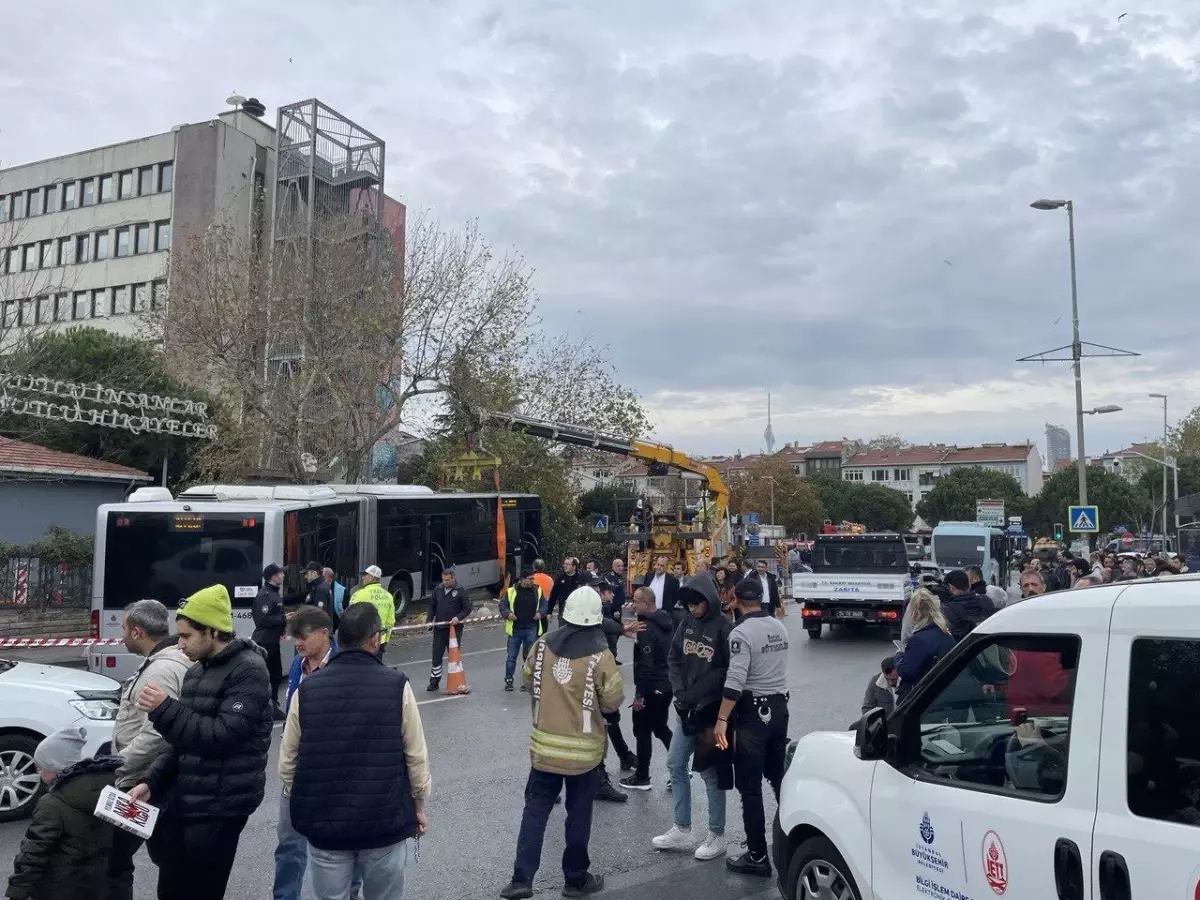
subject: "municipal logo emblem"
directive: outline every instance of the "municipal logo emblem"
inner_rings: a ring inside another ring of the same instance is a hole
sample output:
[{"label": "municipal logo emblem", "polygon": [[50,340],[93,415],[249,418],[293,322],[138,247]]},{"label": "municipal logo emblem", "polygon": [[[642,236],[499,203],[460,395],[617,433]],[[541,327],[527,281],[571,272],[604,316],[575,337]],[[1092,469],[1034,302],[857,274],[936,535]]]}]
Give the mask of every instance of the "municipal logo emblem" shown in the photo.
[{"label": "municipal logo emblem", "polygon": [[573,673],[572,667],[570,661],[565,658],[559,658],[553,666],[552,672],[558,683],[565,686],[571,681]]},{"label": "municipal logo emblem", "polygon": [[929,816],[927,812],[925,812],[920,823],[919,832],[922,839],[926,844],[931,845],[934,841],[936,835]]},{"label": "municipal logo emblem", "polygon": [[982,859],[985,878],[992,891],[998,896],[1002,896],[1006,893],[1008,885],[1008,870],[1006,856],[1003,845],[998,834],[992,830],[985,834],[982,844]]}]

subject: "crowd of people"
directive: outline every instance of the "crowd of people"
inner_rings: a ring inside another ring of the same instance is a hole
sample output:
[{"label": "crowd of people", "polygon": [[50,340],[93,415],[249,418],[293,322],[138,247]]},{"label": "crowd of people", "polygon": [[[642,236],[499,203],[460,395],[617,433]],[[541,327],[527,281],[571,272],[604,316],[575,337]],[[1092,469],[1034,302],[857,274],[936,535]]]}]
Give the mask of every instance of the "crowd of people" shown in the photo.
[{"label": "crowd of people", "polygon": [[[363,569],[360,587],[350,595],[320,564],[305,566],[303,591],[284,593],[284,569],[268,564],[253,606],[253,638],[236,637],[229,593],[221,584],[202,589],[171,610],[155,600],[139,600],[124,610],[123,643],[142,663],[122,686],[112,742],[96,758],[81,758],[88,738],[81,728],[58,731],[40,743],[34,760],[47,787],[26,832],[5,895],[16,900],[131,900],[140,838],[91,814],[102,790],[111,785],[161,810],[146,849],[157,874],[159,900],[212,900],[224,897],[243,829],[265,799],[273,724],[283,722],[276,773],[280,780],[274,898],[299,900],[306,875],[318,900],[401,900],[412,841],[426,832],[431,782],[424,733],[412,686],[401,671],[383,665],[395,610],[377,567]],[[652,843],[659,850],[689,850],[701,861],[726,856],[725,795],[735,788],[741,793],[747,850],[725,860],[731,871],[769,876],[762,786],[764,778],[778,795],[787,736],[787,631],[774,617],[784,613],[776,576],[765,563],[702,564],[689,576],[660,556],[629,598],[633,614],[628,620],[624,561],[615,559],[608,573],[569,557],[555,578],[538,559],[499,598],[508,644],[503,686],[512,691],[518,675],[532,702],[531,765],[511,882],[501,897],[531,897],[549,810],[566,802],[565,896],[583,896],[601,889],[603,878],[591,872],[587,854],[593,801],[625,802],[630,790],[648,790],[655,741],[666,750],[673,809],[671,826]],[[429,691],[439,688],[445,651],[472,611],[470,597],[447,568],[429,603],[432,638]],[[692,835],[690,774],[699,772],[708,797],[707,832]],[[631,658],[633,749],[624,740],[619,713],[625,696],[618,655]],[[603,763],[610,744],[626,776],[613,786]],[[285,672],[280,646],[290,636],[297,652]]]}]

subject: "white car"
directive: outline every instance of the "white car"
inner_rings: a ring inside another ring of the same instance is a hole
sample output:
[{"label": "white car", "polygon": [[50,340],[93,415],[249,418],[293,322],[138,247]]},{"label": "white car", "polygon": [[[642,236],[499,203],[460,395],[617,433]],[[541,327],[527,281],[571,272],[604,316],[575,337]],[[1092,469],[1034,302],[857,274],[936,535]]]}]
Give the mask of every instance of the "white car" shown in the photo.
[{"label": "white car", "polygon": [[0,822],[13,821],[30,815],[44,788],[33,760],[34,750],[42,739],[60,728],[71,726],[82,726],[88,734],[83,756],[94,755],[111,740],[119,701],[120,684],[112,679],[80,669],[0,659]]},{"label": "white car", "polygon": [[1200,576],[1173,576],[1049,593],[1001,609],[974,629],[922,677],[889,716],[879,707],[865,714],[854,732],[812,732],[793,744],[774,826],[774,860],[786,900],[893,900],[922,897],[979,900],[1105,900],[1200,896],[1196,850],[1200,836],[1200,738],[1196,730],[1195,699],[1200,693],[1200,620],[1196,615]]}]

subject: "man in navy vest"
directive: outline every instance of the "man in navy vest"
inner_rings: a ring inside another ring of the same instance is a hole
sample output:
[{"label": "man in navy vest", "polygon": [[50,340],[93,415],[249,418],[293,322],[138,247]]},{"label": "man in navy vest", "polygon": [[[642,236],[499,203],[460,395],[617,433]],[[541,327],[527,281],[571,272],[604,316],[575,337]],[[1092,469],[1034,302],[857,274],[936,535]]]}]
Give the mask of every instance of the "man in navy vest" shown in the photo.
[{"label": "man in navy vest", "polygon": [[[364,895],[372,900],[402,900],[410,839],[426,833],[426,804],[430,791],[428,756],[417,704],[409,682],[402,673],[382,665],[377,656],[383,624],[373,604],[361,603],[348,606],[337,631],[339,651],[326,666],[304,680],[291,700],[279,754],[279,773],[290,802],[292,826],[309,841],[312,884],[317,900],[340,900],[348,895],[356,868],[361,869]],[[346,771],[359,773],[353,780],[345,778]]]}]

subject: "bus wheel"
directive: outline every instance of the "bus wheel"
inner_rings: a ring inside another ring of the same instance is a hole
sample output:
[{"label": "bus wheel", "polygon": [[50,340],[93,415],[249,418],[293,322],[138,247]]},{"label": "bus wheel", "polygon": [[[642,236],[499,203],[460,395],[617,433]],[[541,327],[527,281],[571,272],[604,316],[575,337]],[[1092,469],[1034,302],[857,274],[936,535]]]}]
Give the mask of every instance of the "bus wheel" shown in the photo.
[{"label": "bus wheel", "polygon": [[412,600],[412,589],[406,581],[399,579],[393,579],[392,586],[392,595],[394,599],[395,613],[397,622],[404,617]]}]

